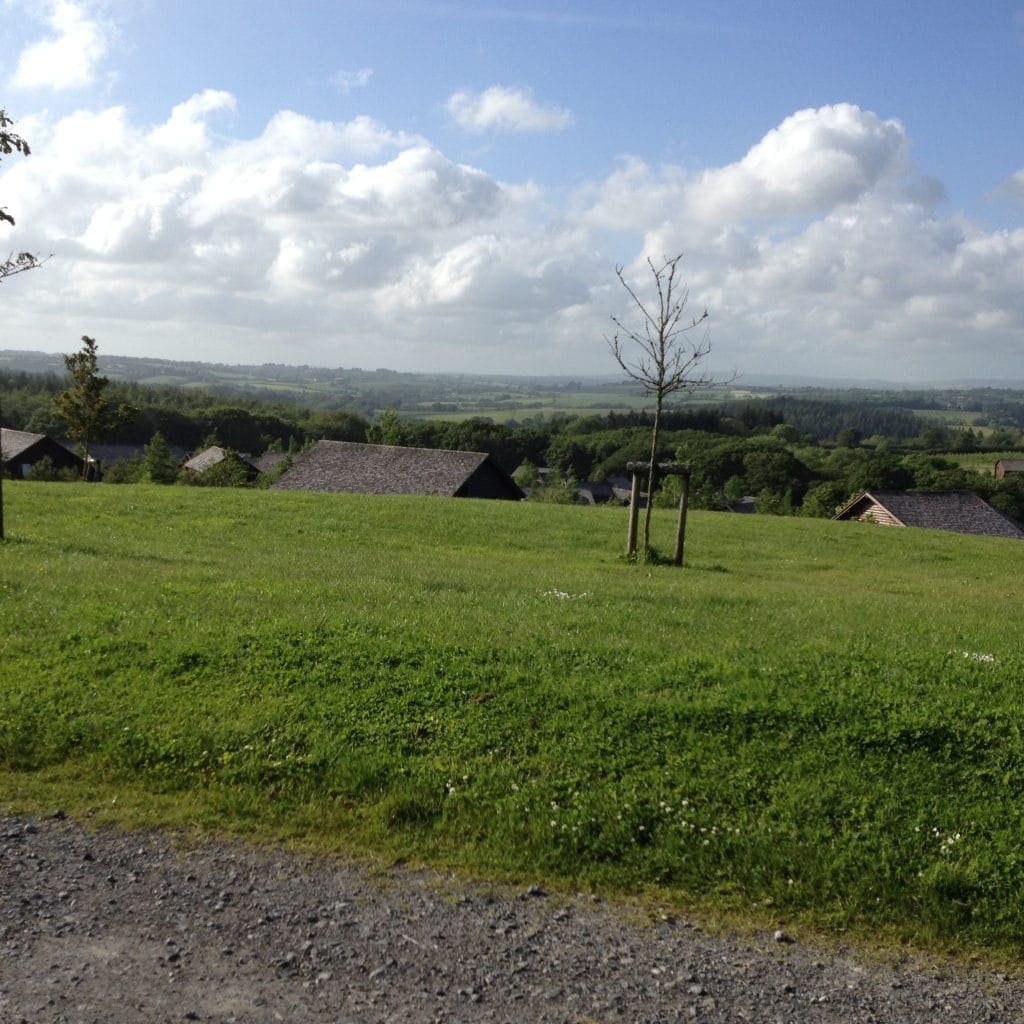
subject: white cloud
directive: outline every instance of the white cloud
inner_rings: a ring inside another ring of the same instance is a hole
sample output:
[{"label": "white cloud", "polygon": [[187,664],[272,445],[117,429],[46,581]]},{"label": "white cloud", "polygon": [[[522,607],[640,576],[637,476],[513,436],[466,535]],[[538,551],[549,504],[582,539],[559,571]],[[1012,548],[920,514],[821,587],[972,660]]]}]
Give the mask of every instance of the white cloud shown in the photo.
[{"label": "white cloud", "polygon": [[1010,357],[1024,324],[1024,298],[1015,282],[1024,279],[1024,232],[990,232],[957,213],[940,215],[941,185],[916,170],[910,158],[910,142],[900,122],[883,120],[850,104],[796,113],[767,134],[737,163],[688,175],[675,166],[654,169],[635,159],[624,161],[606,181],[590,189],[581,218],[597,228],[640,233],[645,241],[628,268],[635,280],[643,282],[644,256],[685,251],[693,304],[712,308],[714,356],[741,369],[921,380],[955,374],[966,376],[1018,376]]},{"label": "white cloud", "polygon": [[340,70],[331,75],[331,83],[342,93],[347,95],[357,89],[363,88],[367,86],[373,74],[373,68],[362,68],[357,70]]},{"label": "white cloud", "polygon": [[993,196],[997,198],[1003,198],[1019,200],[1024,200],[1024,168],[1009,176],[1001,182],[993,192]]},{"label": "white cloud", "polygon": [[572,115],[568,110],[536,104],[530,90],[495,85],[478,94],[461,91],[452,95],[447,102],[448,112],[464,130],[479,133],[490,130],[510,132],[549,132],[563,130],[572,123]]},{"label": "white cloud", "polygon": [[233,95],[224,91],[206,90],[173,107],[169,120],[155,128],[149,133],[146,141],[153,149],[155,158],[163,160],[180,160],[184,157],[204,159],[210,148],[211,142],[206,116],[221,111],[235,111],[236,101]]},{"label": "white cloud", "polygon": [[618,167],[602,182],[582,189],[577,200],[579,204],[578,215],[591,226],[598,229],[635,231],[663,219],[669,211],[675,210],[684,202],[689,180],[683,169],[670,165],[654,170],[639,158],[628,156],[620,159]]},{"label": "white cloud", "polygon": [[839,203],[853,202],[894,172],[905,173],[908,163],[906,134],[900,122],[893,120],[886,121],[849,103],[796,112],[767,134],[736,164],[704,171],[687,192],[692,216],[711,223],[742,220],[752,217],[800,215],[830,209]]},{"label": "white cloud", "polygon": [[92,13],[88,4],[71,0],[52,0],[47,6],[46,20],[50,35],[27,46],[19,55],[16,68],[8,83],[9,87],[19,89],[47,89],[58,91],[83,88],[92,84],[96,76],[97,66],[108,51],[110,29],[101,19]]},{"label": "white cloud", "polygon": [[914,168],[904,127],[848,105],[801,112],[783,121],[734,164],[694,171],[628,157],[559,208],[537,183],[502,184],[481,168],[454,161],[421,136],[395,131],[365,116],[335,123],[280,110],[249,138],[230,138],[235,97],[210,89],[176,105],[160,125],[137,125],[124,107],[76,112],[55,121],[29,115],[17,125],[34,148],[31,157],[0,163],[0,192],[18,224],[4,231],[5,248],[56,254],[43,271],[14,281],[19,301],[5,308],[5,330],[24,347],[60,350],[86,332],[98,336],[105,350],[235,362],[258,361],[529,372],[615,373],[602,341],[612,313],[627,313],[612,268],[624,261],[633,280],[643,281],[644,256],[684,252],[694,308],[712,311],[712,363],[750,374],[778,371],[902,379],[1015,372],[1024,322],[1024,231],[991,231],[935,203],[940,191]]},{"label": "white cloud", "polygon": [[[26,247],[54,252],[43,287],[18,312],[45,334],[65,318],[106,323],[109,344],[166,334],[159,351],[212,359],[228,324],[266,345],[261,357],[313,362],[316,348],[343,337],[347,346],[376,352],[376,362],[385,366],[399,357],[380,349],[382,336],[422,352],[424,324],[445,322],[445,338],[496,344],[587,293],[586,282],[572,271],[577,261],[574,241],[537,233],[539,196],[531,187],[506,188],[480,169],[455,162],[417,136],[389,131],[366,117],[342,123],[319,121],[288,111],[277,112],[256,137],[231,141],[210,131],[210,119],[235,109],[232,95],[208,90],[176,106],[162,125],[135,126],[121,106],[33,123],[33,157],[1,167],[3,195],[17,212]],[[348,351],[348,362],[365,362]]]}]

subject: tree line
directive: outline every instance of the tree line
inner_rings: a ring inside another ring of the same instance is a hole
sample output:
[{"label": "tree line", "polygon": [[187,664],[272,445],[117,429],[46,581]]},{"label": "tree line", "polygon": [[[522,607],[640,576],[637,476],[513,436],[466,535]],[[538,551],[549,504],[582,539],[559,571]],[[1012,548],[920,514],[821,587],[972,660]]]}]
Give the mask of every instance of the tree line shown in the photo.
[{"label": "tree line", "polygon": [[[753,495],[760,511],[782,514],[832,515],[837,505],[865,488],[973,490],[1016,518],[1024,518],[1024,497],[1014,479],[1002,481],[960,468],[949,456],[957,452],[1012,449],[1022,444],[1021,431],[1006,427],[950,430],[904,410],[840,401],[783,396],[706,406],[666,407],[662,413],[656,458],[692,465],[690,501],[695,508],[725,508]],[[626,464],[650,459],[651,414],[641,411],[576,416],[560,415],[526,424],[500,423],[479,416],[461,420],[402,420],[394,409],[374,419],[352,411],[307,409],[295,403],[232,395],[230,403],[214,391],[108,381],[104,397],[119,411],[104,440],[147,449],[134,461],[108,473],[108,479],[177,479],[177,466],[169,447],[195,452],[211,442],[253,456],[269,450],[296,452],[321,438],[396,444],[437,449],[484,451],[528,484],[536,480],[535,468],[548,467],[548,490],[535,493],[550,500],[573,500],[577,482],[626,476]],[[69,436],[58,398],[68,389],[68,377],[0,371],[4,426],[62,437]],[[224,467],[222,484],[246,482]],[[673,483],[667,480],[661,501],[674,502]]]}]

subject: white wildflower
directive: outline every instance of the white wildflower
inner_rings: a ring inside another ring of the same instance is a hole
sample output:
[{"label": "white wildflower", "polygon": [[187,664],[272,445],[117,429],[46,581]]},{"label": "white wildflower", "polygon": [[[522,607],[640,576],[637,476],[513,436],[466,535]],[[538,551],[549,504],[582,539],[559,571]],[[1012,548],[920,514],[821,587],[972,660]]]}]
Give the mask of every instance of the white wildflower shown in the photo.
[{"label": "white wildflower", "polygon": [[996,661],[995,655],[988,653],[966,651],[960,652],[965,659],[975,661],[987,663],[992,663]]}]

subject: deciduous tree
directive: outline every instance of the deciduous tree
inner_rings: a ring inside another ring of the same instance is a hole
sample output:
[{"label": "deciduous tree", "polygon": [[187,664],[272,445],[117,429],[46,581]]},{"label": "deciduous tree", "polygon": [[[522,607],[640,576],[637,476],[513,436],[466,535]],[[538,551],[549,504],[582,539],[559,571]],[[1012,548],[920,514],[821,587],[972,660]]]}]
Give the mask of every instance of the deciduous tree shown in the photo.
[{"label": "deciduous tree", "polygon": [[646,303],[625,277],[623,266],[616,267],[616,274],[639,315],[639,327],[628,327],[619,318],[611,316],[617,331],[608,342],[613,355],[624,373],[654,399],[655,405],[651,436],[648,476],[648,500],[646,504],[641,558],[647,559],[650,542],[650,528],[653,498],[657,485],[657,455],[664,403],[667,397],[685,389],[710,387],[717,382],[703,371],[702,365],[711,349],[706,325],[709,315],[706,309],[697,317],[691,317],[686,313],[689,297],[688,287],[681,277],[682,253],[656,262],[648,256],[647,262],[653,279],[655,297]]},{"label": "deciduous tree", "polygon": [[367,443],[389,446],[401,446],[401,425],[397,411],[392,407],[388,407],[380,413],[379,423],[371,425],[366,428]]}]

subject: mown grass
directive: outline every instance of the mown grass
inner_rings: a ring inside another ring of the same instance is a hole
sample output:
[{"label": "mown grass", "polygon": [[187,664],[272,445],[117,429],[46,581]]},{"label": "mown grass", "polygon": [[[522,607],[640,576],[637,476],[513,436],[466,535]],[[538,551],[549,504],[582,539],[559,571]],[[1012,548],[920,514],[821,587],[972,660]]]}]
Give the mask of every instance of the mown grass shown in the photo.
[{"label": "mown grass", "polygon": [[[1012,619],[1018,602],[1020,549],[1014,542],[811,520],[692,513],[685,570],[628,565],[620,556],[626,524],[623,510],[461,501],[198,489],[18,483],[4,485],[9,540],[0,549],[0,612],[4,620],[0,694],[0,802],[149,823],[186,824],[302,839],[323,848],[405,857],[493,875],[656,895],[663,902],[887,936],[924,947],[1014,955],[1024,935],[1024,712],[1021,708],[1022,650]],[[671,549],[672,516],[656,519],[655,544]]]}]

